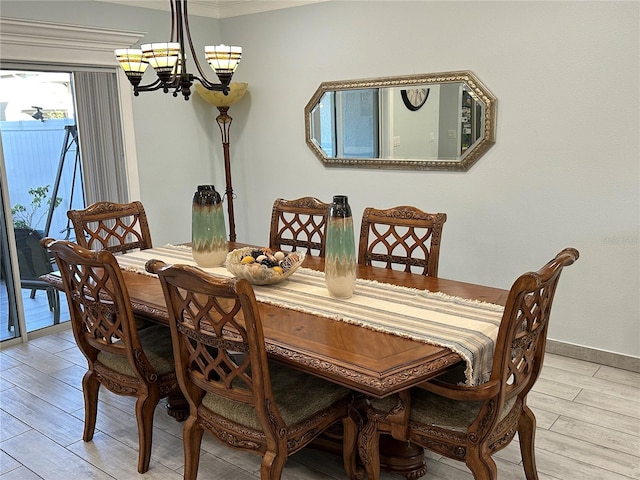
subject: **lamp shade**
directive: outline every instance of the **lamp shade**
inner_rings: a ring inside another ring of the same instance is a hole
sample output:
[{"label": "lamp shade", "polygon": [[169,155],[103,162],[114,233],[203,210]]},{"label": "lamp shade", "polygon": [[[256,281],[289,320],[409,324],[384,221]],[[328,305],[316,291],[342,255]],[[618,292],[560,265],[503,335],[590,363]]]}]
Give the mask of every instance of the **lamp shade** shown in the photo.
[{"label": "lamp shade", "polygon": [[171,42],[169,43],[154,43],[142,45],[141,48],[144,56],[152,67],[153,67],[161,80],[166,80],[165,77],[169,77],[178,61],[180,53],[180,44],[175,42]]},{"label": "lamp shade", "polygon": [[125,72],[130,72],[142,74],[148,65],[148,60],[144,58],[142,50],[138,49],[115,49],[115,55],[119,63]]},{"label": "lamp shade", "polygon": [[228,107],[240,100],[245,94],[249,84],[242,82],[231,82],[229,85],[229,91],[227,95],[225,95],[221,92],[208,90],[200,84],[196,84],[195,87],[198,94],[205,100],[212,105],[218,107]]},{"label": "lamp shade", "polygon": [[140,83],[143,75],[148,65],[148,61],[144,56],[142,50],[138,49],[115,49],[115,55],[120,65],[131,83],[136,86]]},{"label": "lamp shade", "polygon": [[208,63],[217,75],[222,83],[228,83],[236,69],[240,61],[242,54],[242,48],[238,46],[229,46],[222,44],[217,46],[205,46],[205,57]]}]

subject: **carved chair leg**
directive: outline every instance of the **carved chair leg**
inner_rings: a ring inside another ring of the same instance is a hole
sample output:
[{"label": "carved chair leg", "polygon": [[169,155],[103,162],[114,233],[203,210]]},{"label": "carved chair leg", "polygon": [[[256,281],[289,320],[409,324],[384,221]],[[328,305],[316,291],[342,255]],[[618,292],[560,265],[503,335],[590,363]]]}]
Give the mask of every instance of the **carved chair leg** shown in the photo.
[{"label": "carved chair leg", "polygon": [[535,459],[535,441],[536,419],[532,411],[525,404],[519,419],[518,433],[522,460],[526,478],[528,480],[538,480],[538,476]]},{"label": "carved chair leg", "polygon": [[138,467],[138,472],[142,474],[146,472],[149,468],[152,444],[153,422],[154,413],[159,401],[159,393],[157,388],[151,388],[147,396],[138,397],[136,404],[136,414],[138,429],[139,444]]},{"label": "carved chair leg", "polygon": [[261,480],[279,480],[281,479],[284,466],[288,458],[285,445],[284,449],[281,447],[279,455],[271,451],[268,451],[264,454],[260,470]]},{"label": "carved chair leg", "polygon": [[203,428],[198,423],[196,417],[191,416],[186,419],[183,431],[183,443],[185,464],[184,467],[184,480],[196,480],[199,464],[202,437],[204,432]]},{"label": "carved chair leg", "polygon": [[357,443],[358,437],[358,425],[354,419],[350,416],[347,416],[343,421],[343,460],[345,472],[350,480],[361,480],[364,472],[358,471],[356,464]]},{"label": "carved chair leg", "polygon": [[92,440],[96,423],[98,400],[98,394],[100,386],[100,383],[95,374],[92,370],[88,370],[83,377],[82,386],[84,400],[85,416],[83,436],[83,441],[88,442]]},{"label": "carved chair leg", "polygon": [[368,480],[380,480],[380,463],[379,440],[378,426],[376,421],[369,419],[360,432],[358,443],[358,447],[360,458],[364,465]]},{"label": "carved chair leg", "polygon": [[481,447],[467,450],[466,464],[472,473],[475,480],[497,480],[497,468],[495,463],[489,454],[484,454],[479,451]]}]

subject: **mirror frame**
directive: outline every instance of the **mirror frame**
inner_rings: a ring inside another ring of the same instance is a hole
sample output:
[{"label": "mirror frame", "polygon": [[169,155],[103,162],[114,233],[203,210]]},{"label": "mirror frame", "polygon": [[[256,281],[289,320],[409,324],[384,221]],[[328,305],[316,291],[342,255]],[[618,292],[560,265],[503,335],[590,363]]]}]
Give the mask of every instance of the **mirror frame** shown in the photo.
[{"label": "mirror frame", "polygon": [[[426,74],[375,78],[356,80],[322,82],[305,107],[305,137],[307,145],[325,166],[336,167],[355,167],[377,169],[412,170],[466,171],[494,145],[496,137],[496,109],[497,99],[488,89],[470,70]],[[464,82],[479,98],[485,104],[483,136],[480,140],[466,151],[459,160],[378,159],[374,158],[349,158],[327,157],[315,140],[311,138],[311,119],[312,111],[327,91],[334,91],[388,87],[402,87],[406,88],[439,84]]]}]

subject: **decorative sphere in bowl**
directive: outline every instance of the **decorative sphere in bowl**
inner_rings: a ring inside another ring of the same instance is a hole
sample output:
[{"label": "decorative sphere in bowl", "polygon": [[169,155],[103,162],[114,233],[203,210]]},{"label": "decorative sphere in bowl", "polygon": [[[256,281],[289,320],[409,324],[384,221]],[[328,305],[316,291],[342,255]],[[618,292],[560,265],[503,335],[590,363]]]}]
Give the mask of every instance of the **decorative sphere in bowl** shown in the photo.
[{"label": "decorative sphere in bowl", "polygon": [[278,283],[288,278],[299,268],[303,261],[305,256],[304,252],[274,252],[270,249],[266,247],[259,248],[253,247],[244,247],[228,252],[224,266],[236,277],[245,279],[255,285],[268,285]]}]

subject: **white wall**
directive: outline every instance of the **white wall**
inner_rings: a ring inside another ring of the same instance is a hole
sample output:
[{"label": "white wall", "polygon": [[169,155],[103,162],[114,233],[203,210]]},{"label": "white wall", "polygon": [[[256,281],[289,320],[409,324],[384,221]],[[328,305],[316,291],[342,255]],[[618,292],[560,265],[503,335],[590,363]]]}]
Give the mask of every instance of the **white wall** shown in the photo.
[{"label": "white wall", "polygon": [[[508,288],[518,274],[538,268],[566,245],[580,249],[581,259],[564,273],[557,294],[549,337],[561,341],[640,357],[639,182],[639,4],[635,2],[346,2],[340,1],[223,20],[221,32],[226,43],[243,45],[245,53],[236,78],[249,83],[249,97],[230,110],[234,123],[232,153],[239,212],[239,238],[258,243],[266,243],[271,202],[277,197],[293,198],[311,193],[326,201],[334,194],[348,194],[356,218],[366,206],[388,207],[405,203],[447,214],[438,273],[443,277]],[[321,81],[449,71],[471,69],[498,98],[497,144],[467,173],[409,172],[325,168],[305,145],[303,108]]]},{"label": "white wall", "polygon": [[[393,89],[391,105],[393,112],[393,131],[389,140],[392,145],[392,158],[401,159],[412,159],[435,160],[442,157],[439,139],[441,116],[446,115],[441,110],[441,85],[434,85],[429,88],[428,100],[418,111],[412,111],[404,107],[400,88]],[[457,121],[459,108],[456,102],[452,108]],[[459,147],[451,158],[456,159],[459,154]],[[399,145],[394,145],[397,137]],[[453,144],[459,144],[459,140]]]},{"label": "white wall", "polygon": [[[231,148],[239,241],[266,244],[272,200],[314,195],[328,202],[333,194],[348,194],[355,219],[366,206],[388,207],[403,204],[447,213],[439,270],[442,277],[508,288],[519,273],[537,268],[565,246],[578,247],[582,258],[562,274],[549,335],[554,340],[640,357],[640,284],[639,57],[639,3],[635,2],[516,2],[450,1],[376,2],[335,1],[228,19],[196,22],[199,34],[210,36],[212,42],[243,45],[244,55],[234,80],[249,82],[249,94],[232,109]],[[325,168],[305,145],[303,107],[322,81],[471,69],[498,98],[497,144],[466,173],[412,172]],[[154,93],[142,95],[134,101],[141,198],[149,212],[154,243],[179,242],[190,239],[190,200],[197,183],[224,184],[219,134],[211,107],[195,97],[191,103]],[[32,2],[3,1],[2,15],[31,17],[64,14],[65,22],[147,31],[141,26],[151,18],[139,9],[110,5],[95,16],[77,14],[96,9],[94,2],[45,2],[59,7],[53,12],[28,7]],[[112,20],[105,12],[119,12],[127,10],[126,21]]]}]

